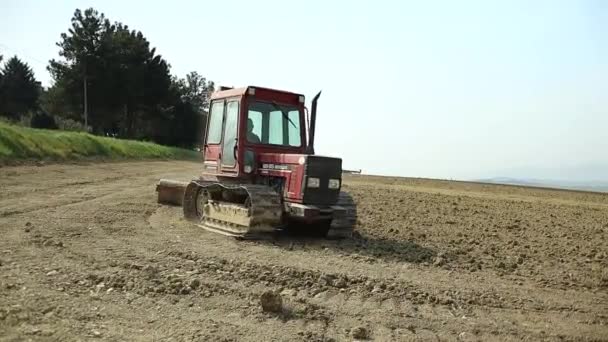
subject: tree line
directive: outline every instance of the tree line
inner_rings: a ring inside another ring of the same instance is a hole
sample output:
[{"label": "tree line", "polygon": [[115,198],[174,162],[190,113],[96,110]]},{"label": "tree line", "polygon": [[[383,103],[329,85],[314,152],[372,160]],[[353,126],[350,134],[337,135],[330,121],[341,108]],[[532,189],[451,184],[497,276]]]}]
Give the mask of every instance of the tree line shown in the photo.
[{"label": "tree line", "polygon": [[52,85],[47,88],[41,87],[29,65],[15,56],[6,61],[0,71],[0,114],[8,120],[27,122],[33,127],[69,129],[73,127],[84,129],[94,134],[123,138],[154,141],[161,144],[185,147],[192,147],[197,145],[206,120],[210,95],[214,89],[214,83],[195,71],[191,72],[184,78],[179,78],[171,74],[169,63],[152,47],[142,32],[130,29],[126,24],[111,21],[95,9],[91,8],[82,11],[77,8],[71,20],[71,25],[66,33],[62,33],[58,42],[59,58],[50,60],[47,67],[52,79]]}]

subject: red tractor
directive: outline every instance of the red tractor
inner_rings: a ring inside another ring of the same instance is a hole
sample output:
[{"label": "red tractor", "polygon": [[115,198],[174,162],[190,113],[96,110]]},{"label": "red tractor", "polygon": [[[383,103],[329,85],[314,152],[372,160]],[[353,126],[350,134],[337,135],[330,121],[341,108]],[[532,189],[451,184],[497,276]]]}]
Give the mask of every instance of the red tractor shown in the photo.
[{"label": "red tractor", "polygon": [[314,145],[317,101],[320,93],[313,98],[310,116],[305,105],[305,97],[299,94],[259,87],[250,86],[242,88],[223,88],[211,96],[210,109],[202,146],[203,162],[200,177],[187,183],[161,179],[157,187],[159,203],[181,204],[186,218],[204,228],[219,233],[242,238],[252,237],[280,230],[296,230],[326,237],[350,237],[356,222],[356,207],[351,197],[342,190],[342,160],[338,158],[315,155]]}]

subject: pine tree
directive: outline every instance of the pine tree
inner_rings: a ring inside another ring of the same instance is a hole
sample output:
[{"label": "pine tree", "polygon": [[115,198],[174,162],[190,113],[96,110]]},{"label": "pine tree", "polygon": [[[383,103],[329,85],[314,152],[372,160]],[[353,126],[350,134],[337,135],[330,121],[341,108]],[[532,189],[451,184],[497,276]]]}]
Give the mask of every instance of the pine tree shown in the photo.
[{"label": "pine tree", "polygon": [[18,58],[14,56],[7,61],[0,72],[1,76],[0,83],[0,114],[16,120],[29,111],[35,110],[38,106],[38,100],[40,93],[40,85],[35,78],[33,72],[29,66]]}]

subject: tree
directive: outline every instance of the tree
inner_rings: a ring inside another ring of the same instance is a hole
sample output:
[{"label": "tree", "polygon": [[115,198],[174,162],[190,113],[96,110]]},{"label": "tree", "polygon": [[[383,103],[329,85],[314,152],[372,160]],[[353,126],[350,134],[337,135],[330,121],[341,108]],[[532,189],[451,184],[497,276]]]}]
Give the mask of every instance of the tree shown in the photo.
[{"label": "tree", "polygon": [[[3,73],[1,69],[0,72],[0,116],[5,115],[7,115],[1,111],[3,111],[4,96],[3,89]],[[0,63],[2,62],[3,58],[2,54],[1,56],[0,54]]]},{"label": "tree", "polygon": [[202,133],[205,129],[206,122],[211,94],[214,90],[214,82],[209,81],[194,70],[186,75],[186,79],[179,79],[174,76],[172,80],[173,112],[173,132],[180,132],[173,137],[174,144],[181,146],[198,146],[201,142]]},{"label": "tree", "polygon": [[[60,60],[51,60],[48,68],[54,81],[53,86],[43,95],[45,109],[66,118],[82,121],[84,111],[88,108],[88,121],[93,133],[127,138],[152,140],[164,144],[187,146],[197,144],[204,116],[208,108],[209,96],[215,85],[194,71],[183,80],[171,76],[169,64],[151,45],[142,32],[130,29],[127,25],[119,22],[112,23],[102,14],[93,9],[75,10],[69,31],[61,35],[61,39],[57,44],[60,49]],[[86,88],[88,107],[84,106]]]},{"label": "tree", "polygon": [[182,88],[183,96],[186,101],[192,104],[195,110],[201,114],[208,111],[209,101],[210,97],[214,90],[214,82],[205,80],[207,79],[194,71],[186,75],[185,83],[181,86]]},{"label": "tree", "polygon": [[0,73],[2,75],[0,81],[0,113],[12,119],[18,119],[23,115],[32,110],[38,108],[38,100],[40,92],[40,85],[35,78],[33,72],[29,66],[18,58],[14,56],[7,61]]},{"label": "tree", "polygon": [[108,57],[110,73],[116,76],[108,83],[113,84],[113,93],[111,97],[121,107],[124,135],[131,138],[137,137],[142,135],[141,129],[137,127],[139,122],[151,119],[151,115],[157,114],[157,107],[166,103],[169,98],[171,79],[168,63],[160,56],[156,54],[156,49],[150,48],[150,44],[140,31],[132,31],[125,25],[117,22],[111,43],[112,49]]},{"label": "tree", "polygon": [[111,24],[105,16],[93,9],[83,11],[76,10],[72,19],[72,26],[68,32],[61,35],[61,41],[56,44],[60,47],[60,56],[66,60],[60,61],[54,60],[50,61],[49,69],[57,87],[62,90],[48,93],[61,93],[70,99],[66,101],[53,100],[56,104],[62,101],[69,113],[84,112],[85,88],[87,91],[88,108],[90,112],[89,123],[94,132],[101,134],[109,133],[130,138],[141,138],[147,135],[140,122],[150,119],[150,115],[158,115],[158,106],[165,104],[168,98],[171,83],[168,63],[152,48],[141,32],[129,29],[127,25],[120,23]]},{"label": "tree", "polygon": [[58,127],[56,122],[53,116],[39,108],[32,116],[30,120],[30,126],[34,128],[53,129],[57,129]]},{"label": "tree", "polygon": [[60,41],[56,44],[60,49],[59,55],[65,59],[63,61],[51,60],[48,69],[52,77],[68,98],[64,102],[67,106],[66,111],[71,113],[78,112],[82,113],[82,120],[88,121],[88,109],[102,101],[97,95],[99,94],[98,88],[103,87],[99,82],[101,76],[103,76],[105,63],[104,54],[109,49],[106,43],[110,40],[108,37],[113,29],[109,21],[104,15],[93,9],[89,8],[83,12],[79,9],[75,11],[71,21],[71,27],[67,33],[62,33]]},{"label": "tree", "polygon": [[77,102],[73,104],[74,95],[69,93],[69,89],[65,84],[65,80],[57,81],[52,86],[47,89],[43,90],[40,97],[41,107],[49,113],[59,117],[76,121],[82,121],[82,111],[80,111],[80,107]]}]

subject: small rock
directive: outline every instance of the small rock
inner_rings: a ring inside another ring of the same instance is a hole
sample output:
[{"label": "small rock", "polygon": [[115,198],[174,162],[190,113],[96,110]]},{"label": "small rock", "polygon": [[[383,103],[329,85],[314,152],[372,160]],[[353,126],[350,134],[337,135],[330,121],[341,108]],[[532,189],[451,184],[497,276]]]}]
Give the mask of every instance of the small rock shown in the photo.
[{"label": "small rock", "polygon": [[198,279],[193,279],[190,283],[190,288],[195,289],[199,287],[200,285],[200,280]]},{"label": "small rock", "polygon": [[46,314],[55,310],[55,307],[53,306],[49,306],[45,308],[42,311],[43,314]]},{"label": "small rock", "polygon": [[285,296],[295,296],[297,295],[297,291],[293,289],[284,289],[280,294],[280,295]]},{"label": "small rock", "polygon": [[382,292],[382,288],[378,286],[375,286],[372,290],[371,292],[374,293]]},{"label": "small rock", "polygon": [[335,276],[330,274],[322,274],[319,278],[319,283],[323,285],[331,285],[333,282],[335,278]]},{"label": "small rock", "polygon": [[58,274],[58,271],[54,270],[50,271],[45,275],[49,276],[53,276]]},{"label": "small rock", "polygon": [[352,337],[356,339],[368,339],[369,337],[369,333],[366,328],[359,326],[360,327],[355,327],[351,332]]},{"label": "small rock", "polygon": [[97,330],[93,330],[92,333],[93,336],[96,337],[101,337],[101,332],[100,332]]},{"label": "small rock", "polygon": [[342,277],[334,282],[334,286],[338,288],[345,288],[347,287],[347,283]]},{"label": "small rock", "polygon": [[263,311],[268,312],[272,312],[277,313],[282,311],[282,299],[281,295],[272,291],[266,291],[261,295],[260,300]]},{"label": "small rock", "polygon": [[433,264],[435,266],[443,266],[441,265],[445,264],[445,259],[442,257],[436,257]]},{"label": "small rock", "polygon": [[125,295],[126,298],[128,303],[131,304],[135,298],[135,295],[133,293],[129,292],[128,291]]},{"label": "small rock", "polygon": [[314,295],[314,298],[322,301],[326,301],[329,297],[329,293],[326,291],[322,291]]},{"label": "small rock", "polygon": [[51,329],[50,329],[46,328],[48,329],[44,329],[41,331],[41,335],[43,336],[47,336],[45,337],[51,336],[55,334],[55,330]]}]

